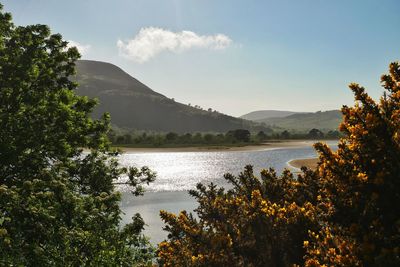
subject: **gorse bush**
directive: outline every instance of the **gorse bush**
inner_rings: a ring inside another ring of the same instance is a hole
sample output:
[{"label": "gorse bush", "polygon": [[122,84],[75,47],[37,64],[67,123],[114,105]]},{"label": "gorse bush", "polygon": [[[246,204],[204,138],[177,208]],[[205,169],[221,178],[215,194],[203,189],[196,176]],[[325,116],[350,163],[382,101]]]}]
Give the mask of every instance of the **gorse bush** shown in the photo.
[{"label": "gorse bush", "polygon": [[[59,34],[51,34],[49,28],[43,25],[32,25],[24,27],[13,26],[10,13],[3,13],[0,8],[0,266],[129,266],[149,263],[152,253],[147,240],[141,233],[144,223],[139,215],[135,215],[131,223],[121,228],[121,211],[119,207],[120,195],[114,188],[114,181],[124,174],[128,176],[132,190],[136,195],[142,192],[141,184],[154,180],[154,174],[145,167],[141,170],[120,168],[114,157],[117,153],[110,150],[106,136],[108,129],[109,116],[105,114],[101,120],[94,120],[88,117],[96,104],[95,100],[75,95],[74,90],[77,85],[71,80],[79,54],[76,48],[67,48],[67,44]],[[91,150],[83,154],[83,148]]]},{"label": "gorse bush", "polygon": [[326,222],[325,227],[319,233],[312,233],[306,262],[311,266],[321,263],[340,265],[343,258],[348,259],[352,258],[351,265],[378,266],[400,266],[400,207],[396,204],[400,203],[400,67],[398,62],[389,65],[389,75],[382,75],[381,82],[386,91],[378,103],[371,99],[365,92],[364,88],[356,84],[349,85],[355,95],[356,103],[354,107],[343,107],[344,120],[339,129],[346,135],[339,144],[338,152],[334,153],[326,146],[318,143],[316,147],[320,154],[320,160],[317,172],[321,186],[319,193],[321,200],[320,204],[329,207],[321,219]]},{"label": "gorse bush", "polygon": [[343,135],[335,152],[321,142],[314,145],[319,154],[319,162],[316,171],[302,167],[302,173],[295,177],[288,170],[278,176],[273,170],[263,170],[259,178],[254,176],[251,166],[247,166],[238,177],[228,174],[224,177],[234,186],[228,191],[211,184],[207,187],[200,183],[190,194],[197,199],[199,205],[196,210],[197,217],[184,211],[177,215],[161,211],[161,217],[166,223],[165,229],[169,232],[168,239],[159,244],[158,254],[160,264],[166,266],[290,266],[294,265],[315,266],[400,266],[400,171],[400,63],[392,63],[389,67],[389,75],[382,75],[381,82],[386,91],[378,103],[371,99],[359,85],[351,83],[350,88],[354,93],[356,102],[354,107],[342,107],[343,121],[340,128]]},{"label": "gorse bush", "polygon": [[305,252],[303,241],[308,229],[318,230],[315,220],[315,208],[308,193],[309,188],[304,187],[302,183],[295,180],[290,173],[286,172],[279,178],[273,170],[263,171],[260,180],[254,176],[251,166],[247,166],[244,172],[237,177],[228,174],[224,177],[234,185],[233,189],[226,191],[213,185],[206,187],[198,184],[197,190],[189,192],[199,201],[199,206],[196,210],[199,219],[195,219],[192,215],[183,212],[177,216],[164,212],[160,214],[167,223],[166,229],[170,232],[169,241],[161,243],[159,247],[160,262],[165,266],[285,266],[291,263],[300,263]]}]

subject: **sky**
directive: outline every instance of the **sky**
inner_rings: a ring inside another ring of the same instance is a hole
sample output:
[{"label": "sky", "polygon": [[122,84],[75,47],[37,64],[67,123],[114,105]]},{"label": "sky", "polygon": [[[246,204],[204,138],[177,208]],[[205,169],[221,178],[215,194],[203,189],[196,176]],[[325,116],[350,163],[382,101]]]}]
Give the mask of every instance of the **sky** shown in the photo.
[{"label": "sky", "polygon": [[252,111],[269,109],[299,111],[313,111],[337,109],[345,104],[350,106],[354,103],[352,94],[347,86],[351,82],[356,82],[366,87],[368,93],[377,100],[382,93],[379,80],[381,74],[386,73],[389,62],[400,60],[400,0],[337,0],[333,1],[317,0],[278,0],[274,1],[238,0],[76,0],[7,0],[2,2],[5,11],[12,13],[16,25],[39,24],[48,24],[53,33],[61,33],[63,38],[79,49],[83,59],[97,60],[113,63],[154,90],[185,104],[198,105],[206,109],[211,108],[230,115],[239,116]]}]

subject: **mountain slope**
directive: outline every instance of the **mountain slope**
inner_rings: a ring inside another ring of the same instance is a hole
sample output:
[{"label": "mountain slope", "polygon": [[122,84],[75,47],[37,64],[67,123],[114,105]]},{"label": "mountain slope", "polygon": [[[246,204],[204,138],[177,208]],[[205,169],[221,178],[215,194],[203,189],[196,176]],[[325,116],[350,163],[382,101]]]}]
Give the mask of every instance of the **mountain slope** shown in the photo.
[{"label": "mountain slope", "polygon": [[254,111],[241,116],[240,117],[240,118],[248,120],[253,120],[253,121],[265,119],[272,118],[286,117],[293,114],[300,113],[300,112],[287,111],[273,110],[257,110],[259,111]]},{"label": "mountain slope", "polygon": [[130,129],[143,130],[185,132],[224,132],[235,129],[242,128],[256,131],[261,130],[268,131],[269,129],[254,122],[236,118],[219,113],[206,111],[202,110],[179,103],[165,96],[154,91],[128,74],[118,67],[109,63],[85,60],[81,60],[77,62],[77,72],[76,79],[79,85],[76,93],[100,99],[100,104],[94,112],[94,117],[98,117],[105,112],[109,112],[111,116],[111,123],[117,126]]},{"label": "mountain slope", "polygon": [[330,111],[319,112],[311,113],[306,113],[294,114],[286,117],[278,118],[269,118],[265,119],[257,120],[258,122],[262,122],[271,127],[297,131],[308,131],[313,128],[316,128],[325,131],[338,129],[339,124],[342,120],[342,113],[338,110],[332,110]]}]

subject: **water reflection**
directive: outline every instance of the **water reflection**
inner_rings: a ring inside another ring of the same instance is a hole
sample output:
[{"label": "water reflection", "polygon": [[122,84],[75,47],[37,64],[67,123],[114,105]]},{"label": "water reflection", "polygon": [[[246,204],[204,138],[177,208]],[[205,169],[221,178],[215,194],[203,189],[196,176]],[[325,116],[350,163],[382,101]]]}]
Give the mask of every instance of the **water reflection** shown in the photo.
[{"label": "water reflection", "polygon": [[316,153],[312,147],[304,147],[300,148],[280,149],[262,151],[218,152],[178,152],[156,153],[127,153],[122,155],[120,159],[120,163],[125,166],[148,166],[152,170],[157,172],[157,176],[156,181],[146,188],[149,192],[164,191],[179,191],[193,189],[198,182],[207,183],[213,182],[219,185],[226,185],[222,175],[228,172],[237,174],[242,171],[245,165],[250,164],[254,166],[256,173],[265,168],[273,167],[280,173],[283,169],[288,167],[287,162],[292,159],[299,158],[306,158],[315,157]]},{"label": "water reflection", "polygon": [[[271,167],[275,168],[278,173],[281,173],[283,169],[288,167],[287,162],[293,159],[315,157],[317,152],[311,147],[303,147],[299,148],[290,148],[260,151],[254,151],[232,152],[225,151],[221,152],[183,152],[179,153],[175,152],[159,153],[127,153],[120,156],[120,163],[125,166],[149,166],[152,170],[157,172],[156,181],[149,186],[144,196],[140,197],[134,197],[128,191],[123,194],[121,206],[125,214],[122,219],[124,223],[131,221],[131,217],[136,213],[140,213],[147,224],[144,233],[151,238],[152,244],[157,244],[166,238],[166,233],[161,229],[164,225],[159,216],[159,210],[166,210],[170,212],[177,213],[182,210],[192,211],[197,205],[194,199],[190,197],[186,191],[190,189],[194,189],[198,182],[207,183],[212,182],[222,186],[228,187],[222,175],[229,172],[235,175],[242,171],[245,165],[250,164],[254,166],[256,174],[262,169]],[[327,144],[336,148],[336,142],[331,142]]]}]

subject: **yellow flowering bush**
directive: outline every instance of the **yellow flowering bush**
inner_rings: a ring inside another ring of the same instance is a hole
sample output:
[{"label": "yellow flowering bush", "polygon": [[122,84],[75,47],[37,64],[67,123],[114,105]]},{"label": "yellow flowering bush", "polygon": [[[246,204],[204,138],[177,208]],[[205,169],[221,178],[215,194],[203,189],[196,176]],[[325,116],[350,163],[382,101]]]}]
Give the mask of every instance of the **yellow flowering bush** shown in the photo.
[{"label": "yellow flowering bush", "polygon": [[189,193],[197,199],[199,205],[195,211],[196,215],[190,214],[184,211],[177,215],[162,211],[161,216],[166,223],[165,230],[169,232],[168,240],[159,244],[158,252],[159,264],[164,266],[400,266],[400,186],[400,63],[391,63],[389,69],[389,74],[382,76],[381,80],[386,92],[377,103],[365,93],[364,87],[352,83],[349,88],[354,92],[356,102],[353,107],[342,107],[343,121],[340,127],[344,137],[340,141],[336,153],[324,144],[318,143],[314,146],[320,155],[317,170],[302,168],[302,173],[295,177],[288,170],[278,175],[271,169],[262,171],[260,177],[256,177],[251,166],[246,166],[245,171],[236,176],[226,173],[225,177],[233,187],[228,190],[213,185],[205,186],[201,184]]},{"label": "yellow flowering bush", "polygon": [[[381,82],[386,91],[377,103],[365,93],[365,89],[357,84],[351,84],[350,87],[355,95],[356,103],[354,107],[343,106],[343,121],[340,126],[340,130],[344,133],[345,137],[340,140],[337,152],[332,152],[326,145],[316,144],[316,149],[320,152],[319,165],[316,171],[320,181],[321,193],[325,197],[318,205],[329,204],[335,209],[331,214],[323,214],[319,220],[324,222],[329,228],[329,236],[323,234],[328,228],[321,228],[320,234],[324,239],[312,239],[315,249],[309,248],[307,252],[307,262],[309,266],[319,266],[310,263],[314,260],[334,266],[400,266],[400,256],[399,252],[400,242],[400,199],[400,142],[399,138],[400,126],[400,69],[399,62],[389,64],[389,74],[381,76]],[[320,250],[320,257],[314,253],[316,249]],[[353,258],[349,263],[346,259]]]},{"label": "yellow flowering bush", "polygon": [[200,206],[196,209],[197,217],[182,211],[178,216],[162,211],[160,216],[168,224],[165,228],[169,233],[169,240],[159,244],[158,256],[161,266],[264,266],[269,264],[277,266],[285,266],[291,264],[301,264],[306,250],[303,246],[303,242],[308,236],[308,229],[318,230],[315,205],[316,201],[316,196],[307,192],[312,186],[308,187],[303,179],[296,180],[290,172],[284,172],[279,178],[273,170],[262,172],[261,179],[254,176],[252,166],[247,166],[243,172],[237,177],[228,174],[224,176],[235,186],[230,190],[226,191],[211,184],[210,186],[198,185],[196,191],[190,191],[191,195],[197,198]]}]

